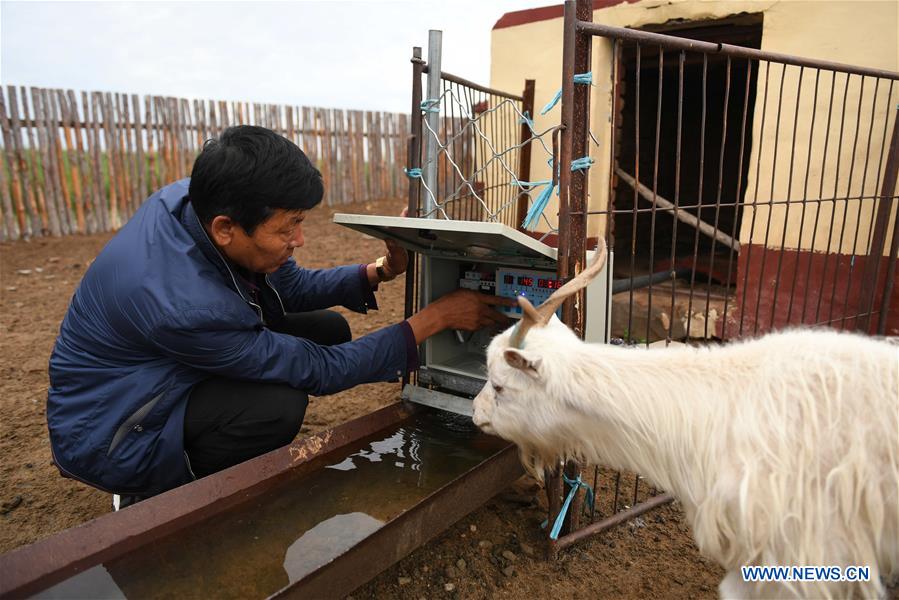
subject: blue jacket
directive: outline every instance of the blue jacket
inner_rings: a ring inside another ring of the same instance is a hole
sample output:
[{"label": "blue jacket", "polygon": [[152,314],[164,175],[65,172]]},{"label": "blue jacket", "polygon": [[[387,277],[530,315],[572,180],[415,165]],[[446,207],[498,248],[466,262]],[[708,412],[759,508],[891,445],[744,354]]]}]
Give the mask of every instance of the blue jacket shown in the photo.
[{"label": "blue jacket", "polygon": [[[407,349],[410,330],[405,323],[390,326],[345,344],[327,347],[264,328],[261,307],[251,302],[248,287],[232,271],[205,233],[187,197],[189,179],[171,184],[151,196],[91,264],[72,299],[50,359],[47,415],[54,460],[63,473],[110,492],[153,495],[193,479],[183,445],[183,421],[189,392],[196,383],[215,375],[251,381],[282,382],[316,395],[330,394],[367,382],[394,380],[407,369]],[[319,270],[300,269],[292,259],[265,279],[280,299],[281,311],[299,312],[341,305],[358,313],[376,307],[372,291],[356,265]]]}]

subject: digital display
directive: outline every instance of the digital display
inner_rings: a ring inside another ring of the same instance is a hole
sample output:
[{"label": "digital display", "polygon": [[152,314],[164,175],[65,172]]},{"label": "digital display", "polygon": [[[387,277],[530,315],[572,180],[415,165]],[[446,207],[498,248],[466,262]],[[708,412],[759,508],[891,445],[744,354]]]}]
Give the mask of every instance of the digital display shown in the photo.
[{"label": "digital display", "polygon": [[561,280],[551,279],[538,279],[538,287],[546,289],[559,289],[562,285]]},{"label": "digital display", "polygon": [[518,285],[528,287],[532,287],[534,284],[534,277],[518,277],[517,281]]},{"label": "digital display", "polygon": [[514,284],[514,276],[508,274],[504,276],[504,283],[510,285]]}]

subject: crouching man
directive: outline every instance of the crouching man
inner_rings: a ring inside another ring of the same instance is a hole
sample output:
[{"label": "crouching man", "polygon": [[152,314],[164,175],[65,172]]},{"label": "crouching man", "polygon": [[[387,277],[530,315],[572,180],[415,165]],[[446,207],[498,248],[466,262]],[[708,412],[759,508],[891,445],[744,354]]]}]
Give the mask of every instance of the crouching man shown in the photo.
[{"label": "crouching man", "polygon": [[190,177],[155,192],[97,256],[73,296],[51,356],[47,413],[53,457],[61,473],[135,502],[291,443],[302,425],[309,394],[332,394],[363,383],[394,380],[418,366],[416,344],[446,328],[470,331],[506,321],[491,305],[506,301],[463,290],[444,296],[407,320],[352,341],[346,319],[328,308],[339,305],[360,313],[378,307],[373,293],[380,283],[405,272],[408,260],[405,250],[388,243],[386,255],[371,263],[316,270],[299,268],[291,255],[304,244],[303,219],[324,197],[321,176],[298,146],[265,128],[242,126],[227,129],[219,139],[208,141],[195,163]]}]

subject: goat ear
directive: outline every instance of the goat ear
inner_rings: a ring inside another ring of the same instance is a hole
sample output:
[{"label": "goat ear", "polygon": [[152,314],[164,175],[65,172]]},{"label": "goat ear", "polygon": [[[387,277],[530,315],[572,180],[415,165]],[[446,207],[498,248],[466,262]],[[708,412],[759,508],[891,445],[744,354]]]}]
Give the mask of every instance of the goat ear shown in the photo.
[{"label": "goat ear", "polygon": [[507,363],[512,367],[520,370],[531,376],[537,376],[539,373],[539,369],[542,362],[542,358],[538,356],[534,356],[529,353],[526,353],[520,350],[509,348],[504,351],[504,357]]}]

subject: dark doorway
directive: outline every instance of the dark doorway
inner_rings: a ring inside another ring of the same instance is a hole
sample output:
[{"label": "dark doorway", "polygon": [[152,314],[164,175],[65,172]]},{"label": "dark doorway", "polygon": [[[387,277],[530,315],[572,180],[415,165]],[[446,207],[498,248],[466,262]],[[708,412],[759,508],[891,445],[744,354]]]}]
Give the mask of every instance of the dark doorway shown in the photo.
[{"label": "dark doorway", "polygon": [[[680,51],[668,50],[661,54],[658,46],[627,44],[622,48],[620,68],[617,167],[632,177],[637,174],[640,184],[729,236],[738,238],[751,146],[758,62],[696,52],[684,53],[682,95],[680,80]],[[736,277],[736,253],[729,246],[713,240],[658,207],[652,215],[653,203],[635,192],[635,188],[619,176],[614,193],[614,238],[617,276],[627,276],[689,267],[697,281],[711,281],[728,287]],[[762,15],[740,15],[726,20],[667,24],[652,31],[699,40],[760,48],[762,31]],[[678,165],[678,113],[681,108],[679,170]]]}]

